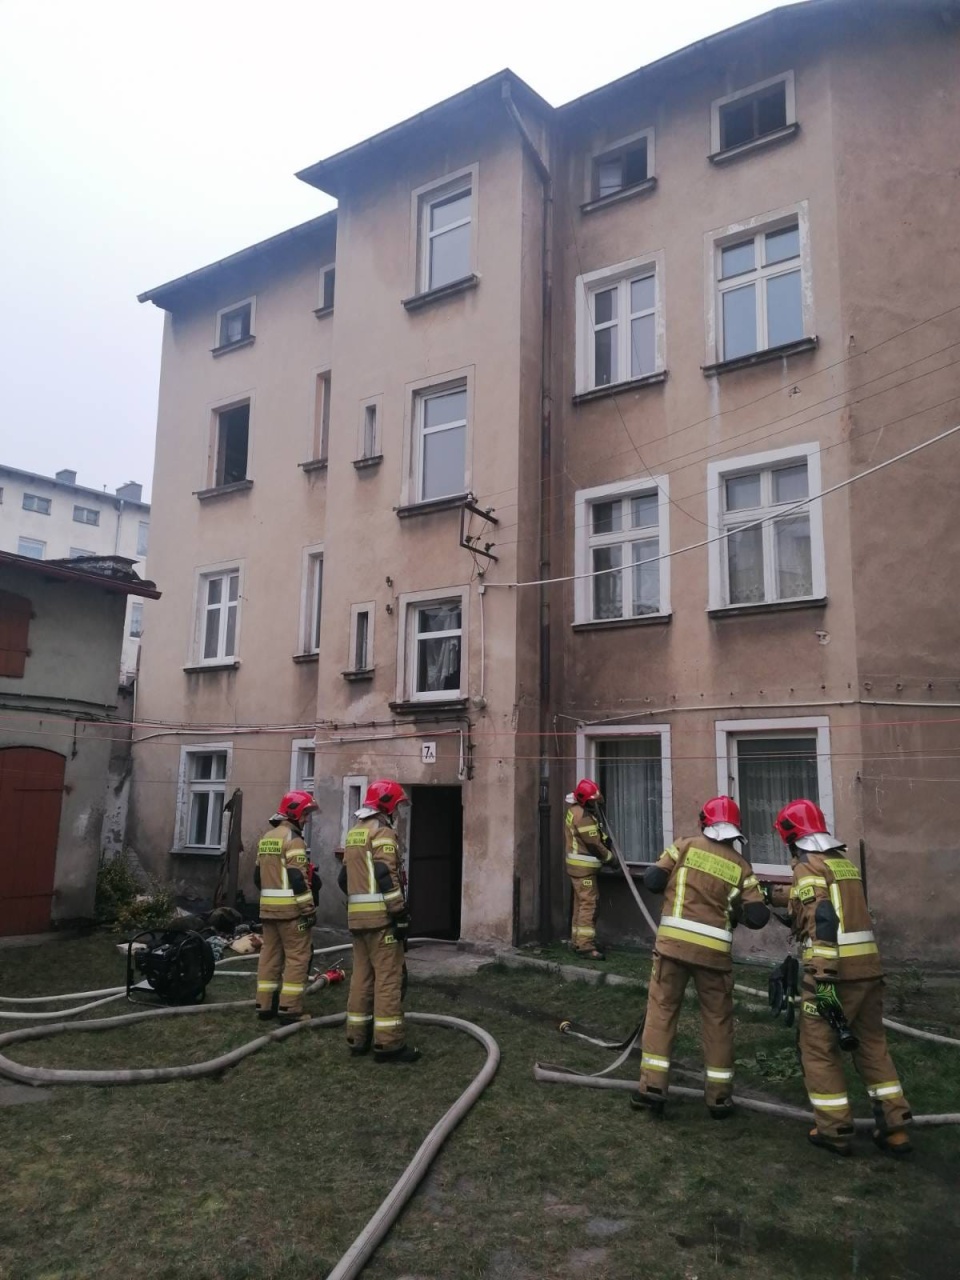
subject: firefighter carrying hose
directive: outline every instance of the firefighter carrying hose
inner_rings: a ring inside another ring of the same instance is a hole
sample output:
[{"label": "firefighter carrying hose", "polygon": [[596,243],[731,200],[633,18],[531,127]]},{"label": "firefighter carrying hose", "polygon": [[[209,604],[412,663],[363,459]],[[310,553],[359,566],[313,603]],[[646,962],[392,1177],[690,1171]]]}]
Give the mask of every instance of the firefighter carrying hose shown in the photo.
[{"label": "firefighter carrying hose", "polygon": [[419,1049],[407,1046],[403,1010],[404,946],[410,923],[402,883],[402,865],[393,818],[399,804],[410,803],[399,782],[386,779],[370,783],[353,827],[347,833],[338,884],[347,895],[348,927],[353,939],[353,967],[348,998],[346,1033],[351,1055],[364,1055],[373,1047],[376,1062],[409,1063],[421,1057]]},{"label": "firefighter carrying hose", "polygon": [[829,832],[823,812],[811,801],[802,798],[786,805],[777,816],[774,827],[789,848],[792,860],[793,885],[763,885],[771,905],[789,908],[792,932],[802,947],[803,980],[799,1027],[799,1044],[805,1084],[817,1123],[807,1136],[812,1143],[842,1156],[852,1154],[854,1129],[837,1032],[831,1025],[831,1014],[838,1006],[858,1043],[852,1058],[871,1098],[876,1124],[872,1137],[881,1150],[897,1157],[910,1154],[913,1149],[904,1127],[912,1117],[887,1046],[883,1022],[883,970],[858,868],[845,857],[846,847]]},{"label": "firefighter carrying hose", "polygon": [[770,916],[750,864],[733,846],[744,838],[740,830],[740,811],[731,797],[722,796],[706,801],[700,814],[701,837],[680,839],[670,846],[644,875],[645,888],[654,893],[664,893],[664,903],[657,933],[642,1043],[642,1064],[638,1090],[631,1097],[631,1106],[661,1116],[666,1102],[672,1053],[685,988],[689,979],[694,981],[700,1005],[705,1072],[705,1101],[712,1118],[723,1119],[733,1113],[732,1086],[734,1072],[733,1017],[732,929],[741,921],[751,929],[763,928]]},{"label": "firefighter carrying hose", "polygon": [[316,921],[316,907],[303,832],[305,818],[318,807],[310,793],[298,790],[285,794],[258,843],[254,881],[260,893],[260,916],[263,927],[263,943],[259,956],[256,1003],[258,1016],[263,1021],[279,1016],[281,1022],[295,1022],[304,1018],[303,999],[312,952],[312,928]]},{"label": "firefighter carrying hose", "polygon": [[582,779],[565,799],[568,806],[565,818],[565,863],[573,894],[571,933],[571,950],[590,958],[602,961],[606,957],[596,944],[596,919],[599,897],[597,874],[601,866],[614,858],[603,830],[600,814],[603,798],[598,785],[590,779]]}]

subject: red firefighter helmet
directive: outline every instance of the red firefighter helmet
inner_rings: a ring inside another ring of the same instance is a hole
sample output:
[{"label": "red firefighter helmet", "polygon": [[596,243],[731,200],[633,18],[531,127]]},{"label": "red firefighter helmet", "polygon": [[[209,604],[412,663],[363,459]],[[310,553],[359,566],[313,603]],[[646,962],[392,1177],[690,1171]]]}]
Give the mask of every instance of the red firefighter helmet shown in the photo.
[{"label": "red firefighter helmet", "polygon": [[602,803],[603,798],[599,786],[592,779],[583,778],[577,784],[573,793],[576,802],[581,805],[598,802]]},{"label": "red firefighter helmet", "polygon": [[699,819],[702,832],[709,838],[721,841],[736,839],[744,840],[741,829],[741,814],[738,806],[731,796],[717,796],[705,802],[700,812]]},{"label": "red firefighter helmet", "polygon": [[397,781],[389,779],[381,779],[370,782],[363,800],[363,807],[377,810],[389,816],[394,813],[400,803],[409,803],[409,799],[402,787]]},{"label": "red firefighter helmet", "polygon": [[317,803],[309,792],[302,790],[295,790],[285,794],[279,803],[277,812],[280,817],[295,822],[299,827],[308,815],[318,809]]},{"label": "red firefighter helmet", "polygon": [[812,801],[802,798],[790,802],[779,811],[774,824],[774,828],[787,845],[796,845],[807,852],[827,852],[845,847],[830,832],[823,811]]}]

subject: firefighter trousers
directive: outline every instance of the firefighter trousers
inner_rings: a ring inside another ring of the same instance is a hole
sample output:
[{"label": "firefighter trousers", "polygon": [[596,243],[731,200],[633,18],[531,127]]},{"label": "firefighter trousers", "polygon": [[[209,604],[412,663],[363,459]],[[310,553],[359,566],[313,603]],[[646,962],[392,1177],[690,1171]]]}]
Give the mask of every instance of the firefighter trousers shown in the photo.
[{"label": "firefighter trousers", "polygon": [[312,934],[303,917],[275,920],[263,919],[263,943],[259,955],[256,1004],[259,1011],[269,1011],[278,997],[280,1014],[297,1014],[303,1012],[303,993],[306,987],[312,952]]},{"label": "firefighter trousers", "polygon": [[571,945],[574,950],[588,952],[594,950],[596,933],[595,925],[599,898],[599,893],[596,875],[579,878],[570,877],[573,896],[571,930]]},{"label": "firefighter trousers", "polygon": [[372,1041],[374,1048],[381,1051],[399,1050],[405,1046],[405,1025],[402,1007],[402,991],[405,965],[403,946],[390,925],[384,928],[352,932],[353,965],[347,1005],[346,1036],[351,1049],[367,1048]]},{"label": "firefighter trousers", "polygon": [[[866,1086],[879,1126],[887,1131],[901,1130],[912,1116],[888,1048],[883,1023],[883,978],[876,977],[863,980],[836,982],[836,988],[847,1020],[860,1045],[852,1055],[854,1066]],[[799,1045],[806,1089],[814,1110],[817,1128],[822,1135],[837,1139],[849,1139],[854,1133],[853,1115],[848,1096],[841,1052],[837,1035],[817,1011],[814,1001],[816,983],[812,977],[805,976],[799,1031]]]},{"label": "firefighter trousers", "polygon": [[733,973],[686,963],[655,953],[642,1040],[642,1060],[639,1091],[655,1098],[667,1097],[672,1052],[685,990],[689,979],[694,981],[700,1005],[703,1052],[705,1065],[705,1103],[710,1107],[728,1105],[732,1091],[734,1058],[733,1037]]}]

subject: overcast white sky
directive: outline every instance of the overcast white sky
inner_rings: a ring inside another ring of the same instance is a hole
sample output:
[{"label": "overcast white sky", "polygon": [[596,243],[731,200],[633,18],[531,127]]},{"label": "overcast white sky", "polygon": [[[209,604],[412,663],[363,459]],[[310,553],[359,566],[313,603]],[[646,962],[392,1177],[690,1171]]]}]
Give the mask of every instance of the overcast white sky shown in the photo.
[{"label": "overcast white sky", "polygon": [[600,11],[588,5],[560,5],[518,0],[488,0],[464,7],[330,0],[0,0],[0,462],[47,474],[64,467],[77,469],[80,483],[111,488],[133,478],[150,487],[163,314],[134,295],[324,211],[333,203],[293,177],[292,173],[508,66],[555,106],[690,42],[775,6],[775,0],[673,0],[662,5],[613,0]]}]

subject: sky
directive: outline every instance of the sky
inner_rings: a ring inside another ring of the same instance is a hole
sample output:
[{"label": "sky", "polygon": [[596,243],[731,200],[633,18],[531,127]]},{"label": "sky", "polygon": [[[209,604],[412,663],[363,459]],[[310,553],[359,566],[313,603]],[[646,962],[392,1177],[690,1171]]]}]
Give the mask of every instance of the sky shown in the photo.
[{"label": "sky", "polygon": [[347,147],[508,66],[555,106],[702,37],[773,8],[776,0],[673,0],[662,7],[619,0],[564,22],[562,6],[525,0],[487,0],[466,10],[371,0],[359,4],[332,0],[4,0],[0,2],[0,463],[46,474],[74,468],[81,484],[112,489],[132,479],[151,486],[163,313],[138,302],[135,295],[325,211],[334,202],[293,177],[294,171]]}]

